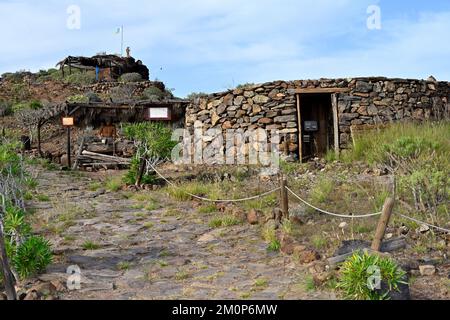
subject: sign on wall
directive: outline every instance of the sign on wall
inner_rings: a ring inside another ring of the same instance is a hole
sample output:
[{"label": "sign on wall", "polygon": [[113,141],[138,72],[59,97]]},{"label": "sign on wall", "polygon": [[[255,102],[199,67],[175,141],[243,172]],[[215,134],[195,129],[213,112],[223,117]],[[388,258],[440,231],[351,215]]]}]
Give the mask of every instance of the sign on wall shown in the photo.
[{"label": "sign on wall", "polygon": [[149,120],[169,120],[171,119],[170,108],[168,107],[156,107],[154,108],[149,108],[148,111],[148,116]]}]

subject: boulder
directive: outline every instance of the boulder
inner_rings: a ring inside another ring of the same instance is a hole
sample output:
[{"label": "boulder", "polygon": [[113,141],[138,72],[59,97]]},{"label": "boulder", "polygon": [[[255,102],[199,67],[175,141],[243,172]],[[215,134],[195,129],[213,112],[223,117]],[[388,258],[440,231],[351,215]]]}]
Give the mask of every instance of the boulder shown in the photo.
[{"label": "boulder", "polygon": [[432,265],[421,265],[423,266],[419,266],[419,270],[421,275],[424,276],[432,276],[436,274],[436,267]]},{"label": "boulder", "polygon": [[258,224],[259,220],[259,217],[261,213],[254,209],[252,209],[248,212],[247,216],[247,220],[249,224],[254,225]]}]

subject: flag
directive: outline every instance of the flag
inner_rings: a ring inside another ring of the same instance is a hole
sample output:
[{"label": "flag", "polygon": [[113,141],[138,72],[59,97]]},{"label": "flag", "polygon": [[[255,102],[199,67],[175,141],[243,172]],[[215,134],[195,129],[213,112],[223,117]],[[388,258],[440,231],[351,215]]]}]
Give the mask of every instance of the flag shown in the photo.
[{"label": "flag", "polygon": [[115,32],[116,35],[121,33],[122,31],[122,27],[118,27]]}]

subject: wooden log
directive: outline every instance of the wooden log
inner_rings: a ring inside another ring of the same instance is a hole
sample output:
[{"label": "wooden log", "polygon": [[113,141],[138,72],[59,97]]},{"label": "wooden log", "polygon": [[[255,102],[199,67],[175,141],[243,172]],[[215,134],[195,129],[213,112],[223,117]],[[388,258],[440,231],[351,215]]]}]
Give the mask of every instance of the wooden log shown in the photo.
[{"label": "wooden log", "polygon": [[334,266],[338,264],[343,262],[349,258],[355,253],[359,251],[363,252],[367,252],[371,254],[377,254],[388,253],[396,251],[402,249],[406,247],[407,243],[405,238],[397,238],[383,243],[380,251],[375,251],[368,247],[363,247],[356,249],[351,252],[337,256],[329,258],[327,261],[330,266]]},{"label": "wooden log", "polygon": [[392,198],[387,198],[384,205],[381,217],[380,218],[376,232],[375,237],[372,243],[371,249],[378,252],[380,251],[382,242],[384,238],[386,230],[390,220],[395,203],[394,199]]},{"label": "wooden log", "polygon": [[104,161],[109,162],[117,162],[131,164],[131,159],[128,159],[119,157],[111,156],[95,153],[88,151],[84,150],[82,153],[82,157],[90,158],[96,160]]}]

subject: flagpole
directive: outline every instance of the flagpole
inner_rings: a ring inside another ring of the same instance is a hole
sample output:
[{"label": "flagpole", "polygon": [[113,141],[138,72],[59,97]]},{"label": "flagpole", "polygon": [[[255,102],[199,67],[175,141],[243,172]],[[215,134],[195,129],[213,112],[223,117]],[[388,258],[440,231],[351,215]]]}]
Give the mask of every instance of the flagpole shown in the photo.
[{"label": "flagpole", "polygon": [[121,55],[123,58],[123,54],[124,38],[124,28],[122,24],[121,29]]}]

